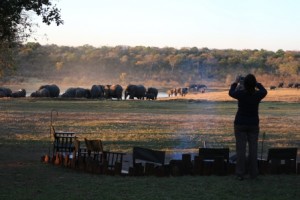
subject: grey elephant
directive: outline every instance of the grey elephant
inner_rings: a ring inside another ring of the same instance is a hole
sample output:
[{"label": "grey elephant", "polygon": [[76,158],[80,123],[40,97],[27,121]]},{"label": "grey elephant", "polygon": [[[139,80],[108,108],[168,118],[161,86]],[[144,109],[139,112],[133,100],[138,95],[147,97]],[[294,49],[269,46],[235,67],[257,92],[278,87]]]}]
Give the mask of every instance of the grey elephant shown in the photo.
[{"label": "grey elephant", "polygon": [[6,94],[2,91],[0,91],[0,98],[6,97]]},{"label": "grey elephant", "polygon": [[123,87],[121,85],[117,84],[113,85],[106,85],[104,91],[105,89],[105,97],[108,98],[118,98],[116,99],[120,100],[122,99]]},{"label": "grey elephant", "polygon": [[281,82],[278,84],[278,88],[283,88],[284,84],[284,82]]},{"label": "grey elephant", "polygon": [[145,96],[147,100],[155,100],[156,99],[154,94],[152,93],[146,93]]},{"label": "grey elephant", "polygon": [[125,90],[124,97],[126,100],[128,95],[129,97],[129,99],[134,99],[136,97],[138,99],[144,99],[144,98],[146,94],[146,88],[142,85],[131,85],[131,84],[127,86]]},{"label": "grey elephant", "polygon": [[199,84],[197,87],[197,91],[206,90],[207,88],[207,86],[203,84]]},{"label": "grey elephant", "polygon": [[76,89],[75,97],[78,98],[91,98],[91,93],[89,89],[79,88]]},{"label": "grey elephant", "polygon": [[75,98],[76,92],[76,88],[71,88],[73,87],[69,88],[60,96],[63,98]]},{"label": "grey elephant", "polygon": [[91,93],[89,89],[79,88],[69,88],[60,96],[63,98],[89,98],[91,97]]},{"label": "grey elephant", "polygon": [[146,98],[149,99],[153,99],[153,100],[157,99],[158,93],[158,89],[153,87],[149,87],[147,90],[146,94]]},{"label": "grey elephant", "polygon": [[30,94],[32,95],[29,96],[34,97],[50,97],[50,93],[48,89],[44,88],[42,89],[41,89]]},{"label": "grey elephant", "polygon": [[198,91],[198,84],[190,84],[189,87],[190,91]]},{"label": "grey elephant", "polygon": [[3,87],[0,87],[0,97],[11,97],[12,93],[11,89]]},{"label": "grey elephant", "polygon": [[58,97],[60,93],[60,90],[58,86],[54,84],[50,85],[44,85],[40,86],[39,90],[44,89],[44,88],[48,90],[49,92],[50,97]]},{"label": "grey elephant", "polygon": [[188,88],[186,87],[182,87],[184,88],[177,88],[177,93],[182,96],[185,96],[188,92]]},{"label": "grey elephant", "polygon": [[105,94],[105,87],[102,85],[93,85],[91,89],[91,98],[103,98]]},{"label": "grey elephant", "polygon": [[20,89],[20,90],[13,92],[11,96],[15,98],[24,97],[26,97],[26,90],[24,89]]}]

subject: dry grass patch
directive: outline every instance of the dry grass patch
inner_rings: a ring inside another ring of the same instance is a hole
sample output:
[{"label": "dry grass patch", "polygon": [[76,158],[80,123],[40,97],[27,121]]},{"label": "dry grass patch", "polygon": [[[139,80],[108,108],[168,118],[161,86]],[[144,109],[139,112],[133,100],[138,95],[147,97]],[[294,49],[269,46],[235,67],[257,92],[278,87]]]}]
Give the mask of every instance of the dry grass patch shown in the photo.
[{"label": "dry grass patch", "polygon": [[[203,93],[189,93],[184,97],[179,96],[175,97],[171,97],[168,99],[188,99],[198,100],[219,101],[233,101],[233,100],[228,94],[228,92],[229,88],[219,88]],[[281,88],[273,90],[268,90],[268,94],[264,100],[262,101],[267,101],[294,102],[300,102],[300,91],[299,89],[291,88]]]}]

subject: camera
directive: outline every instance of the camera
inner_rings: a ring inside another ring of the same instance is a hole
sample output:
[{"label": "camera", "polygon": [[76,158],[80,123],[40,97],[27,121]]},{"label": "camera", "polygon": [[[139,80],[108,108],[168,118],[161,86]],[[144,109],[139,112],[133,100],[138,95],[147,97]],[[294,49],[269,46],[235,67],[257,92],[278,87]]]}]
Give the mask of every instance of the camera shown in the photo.
[{"label": "camera", "polygon": [[244,90],[244,81],[245,77],[241,75],[239,75],[236,80],[237,80],[238,84],[238,85],[236,89],[237,90]]},{"label": "camera", "polygon": [[245,77],[243,76],[239,76],[239,84],[243,84]]}]

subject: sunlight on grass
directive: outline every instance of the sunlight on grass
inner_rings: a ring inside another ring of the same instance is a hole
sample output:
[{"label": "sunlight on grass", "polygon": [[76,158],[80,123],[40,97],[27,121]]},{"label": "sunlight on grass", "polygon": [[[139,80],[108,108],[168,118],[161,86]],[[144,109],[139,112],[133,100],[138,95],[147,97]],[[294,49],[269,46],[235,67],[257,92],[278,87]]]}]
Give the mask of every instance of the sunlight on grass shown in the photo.
[{"label": "sunlight on grass", "polygon": [[[49,128],[51,120],[51,109],[58,111],[58,116],[54,111],[52,122],[57,130],[72,131],[76,132],[80,140],[86,137],[93,139],[102,139],[107,149],[120,151],[130,152],[133,146],[143,146],[156,149],[162,149],[168,152],[194,152],[205,143],[209,147],[228,147],[234,152],[233,121],[237,106],[235,102],[221,102],[165,101],[83,101],[33,100],[35,101],[22,99],[18,100],[14,99],[10,101],[1,101],[0,121],[2,125],[0,139],[32,141],[51,141]],[[276,102],[263,102],[260,108],[261,128],[261,132],[266,132],[267,137],[265,143],[266,147],[299,146],[299,137],[300,127],[296,125],[299,121],[299,104]]]}]

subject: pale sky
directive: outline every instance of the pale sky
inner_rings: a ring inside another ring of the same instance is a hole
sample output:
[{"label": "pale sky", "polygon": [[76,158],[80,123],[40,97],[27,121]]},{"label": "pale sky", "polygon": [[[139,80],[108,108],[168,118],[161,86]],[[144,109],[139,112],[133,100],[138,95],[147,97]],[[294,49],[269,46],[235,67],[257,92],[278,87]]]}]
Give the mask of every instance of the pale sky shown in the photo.
[{"label": "pale sky", "polygon": [[[35,36],[40,44],[53,44],[69,46],[79,46],[87,44],[95,47],[124,45],[133,46],[172,47],[178,48],[187,47],[193,47],[214,49],[263,49],[275,51],[279,49],[288,50],[300,50],[300,0],[84,0],[54,0],[61,12],[64,25],[57,27],[54,23],[50,26],[42,25],[41,20],[38,21],[40,25]],[[47,34],[47,39],[42,35]]]}]

